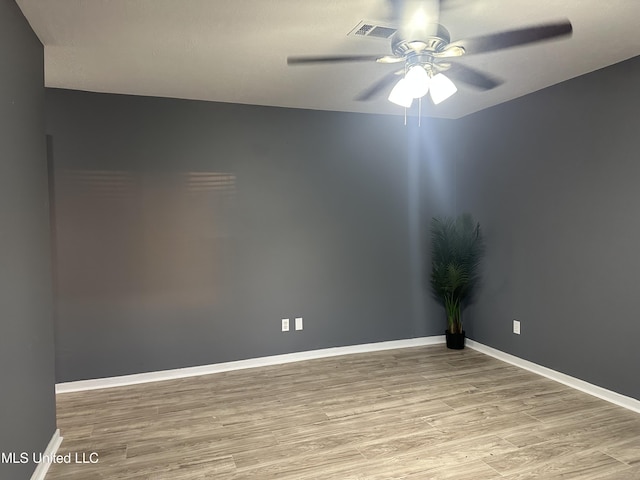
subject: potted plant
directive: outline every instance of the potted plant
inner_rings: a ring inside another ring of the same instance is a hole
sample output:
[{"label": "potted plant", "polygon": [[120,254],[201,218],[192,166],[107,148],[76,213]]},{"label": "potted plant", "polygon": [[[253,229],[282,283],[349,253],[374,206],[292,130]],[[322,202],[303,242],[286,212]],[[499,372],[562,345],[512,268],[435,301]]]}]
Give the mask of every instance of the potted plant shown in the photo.
[{"label": "potted plant", "polygon": [[473,292],[479,281],[480,275],[480,262],[484,252],[484,244],[479,225],[470,214],[462,214],[455,218],[449,217],[434,217],[431,221],[431,241],[432,245],[431,274],[430,282],[433,295],[445,308],[447,319],[446,339],[448,348],[459,349],[464,348],[465,333],[462,322],[462,310],[472,297]]}]

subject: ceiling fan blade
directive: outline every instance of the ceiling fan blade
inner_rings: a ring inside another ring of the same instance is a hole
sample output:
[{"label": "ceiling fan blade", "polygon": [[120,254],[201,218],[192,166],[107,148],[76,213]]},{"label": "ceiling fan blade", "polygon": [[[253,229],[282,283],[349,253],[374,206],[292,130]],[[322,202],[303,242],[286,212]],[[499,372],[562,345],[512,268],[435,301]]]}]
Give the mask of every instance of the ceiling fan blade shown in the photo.
[{"label": "ceiling fan blade", "polygon": [[377,63],[388,64],[404,62],[406,58],[397,56],[392,56],[386,55],[388,56],[384,56],[377,59],[376,60]]},{"label": "ceiling fan blade", "polygon": [[347,62],[370,61],[376,61],[381,58],[386,58],[385,54],[381,54],[377,55],[349,55],[327,56],[293,56],[287,58],[287,64],[290,65],[314,64],[321,63],[338,63]]},{"label": "ceiling fan blade", "polygon": [[571,35],[572,31],[572,26],[569,20],[563,20],[563,21],[524,28],[460,40],[453,42],[448,45],[439,53],[438,57],[443,57],[460,56],[460,48],[462,48],[466,54],[476,54],[494,51],[551,39]]},{"label": "ceiling fan blade", "polygon": [[388,73],[365,90],[358,95],[354,100],[361,101],[366,101],[371,99],[377,95],[386,88],[388,87],[397,80],[397,76],[403,74],[405,69],[402,69],[397,71]]},{"label": "ceiling fan blade", "polygon": [[468,66],[452,62],[446,70],[447,75],[453,79],[467,84],[481,90],[489,90],[495,88],[503,83],[502,80],[472,68]]}]

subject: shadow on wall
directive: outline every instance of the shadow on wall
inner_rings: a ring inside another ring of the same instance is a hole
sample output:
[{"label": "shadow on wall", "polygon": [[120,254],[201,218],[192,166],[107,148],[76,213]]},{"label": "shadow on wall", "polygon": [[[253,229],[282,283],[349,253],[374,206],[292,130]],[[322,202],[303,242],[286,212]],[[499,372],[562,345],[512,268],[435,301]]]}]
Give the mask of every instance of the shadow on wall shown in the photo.
[{"label": "shadow on wall", "polygon": [[156,308],[169,306],[198,307],[217,304],[225,279],[220,277],[227,270],[218,266],[227,259],[226,252],[233,234],[232,223],[236,186],[235,174],[227,172],[143,173],[129,171],[83,170],[64,170],[56,173],[57,192],[56,207],[58,246],[58,293],[61,299],[122,304],[135,303]]}]

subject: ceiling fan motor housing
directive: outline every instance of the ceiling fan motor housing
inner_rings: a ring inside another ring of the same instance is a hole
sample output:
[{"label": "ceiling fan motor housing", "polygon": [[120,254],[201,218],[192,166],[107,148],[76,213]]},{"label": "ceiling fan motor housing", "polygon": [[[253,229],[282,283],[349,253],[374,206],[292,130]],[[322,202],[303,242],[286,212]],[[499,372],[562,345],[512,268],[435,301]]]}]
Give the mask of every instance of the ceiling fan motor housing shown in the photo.
[{"label": "ceiling fan motor housing", "polygon": [[438,52],[450,43],[450,35],[447,29],[441,25],[437,24],[430,24],[425,27],[423,34],[419,34],[412,32],[410,37],[406,37],[404,33],[400,31],[396,32],[392,39],[392,51],[397,56],[404,57],[412,54],[431,53]]},{"label": "ceiling fan motor housing", "polygon": [[434,60],[433,56],[428,53],[421,53],[419,54],[411,53],[406,56],[405,67],[405,73],[409,71],[414,66],[418,65],[424,68],[431,77],[437,73],[437,70],[434,66]]}]

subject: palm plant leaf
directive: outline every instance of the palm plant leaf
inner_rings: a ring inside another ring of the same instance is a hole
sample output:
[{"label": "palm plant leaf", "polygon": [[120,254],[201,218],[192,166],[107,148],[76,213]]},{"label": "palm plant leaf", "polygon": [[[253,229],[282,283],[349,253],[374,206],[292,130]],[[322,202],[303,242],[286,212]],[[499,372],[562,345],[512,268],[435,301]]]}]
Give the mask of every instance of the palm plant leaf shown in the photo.
[{"label": "palm plant leaf", "polygon": [[431,222],[431,247],[432,253],[430,281],[433,295],[446,308],[450,332],[462,332],[461,310],[465,304],[471,297],[480,277],[479,273],[481,260],[484,253],[484,244],[480,229],[480,225],[474,221],[472,215],[464,214],[456,218],[448,217],[434,217]]}]

